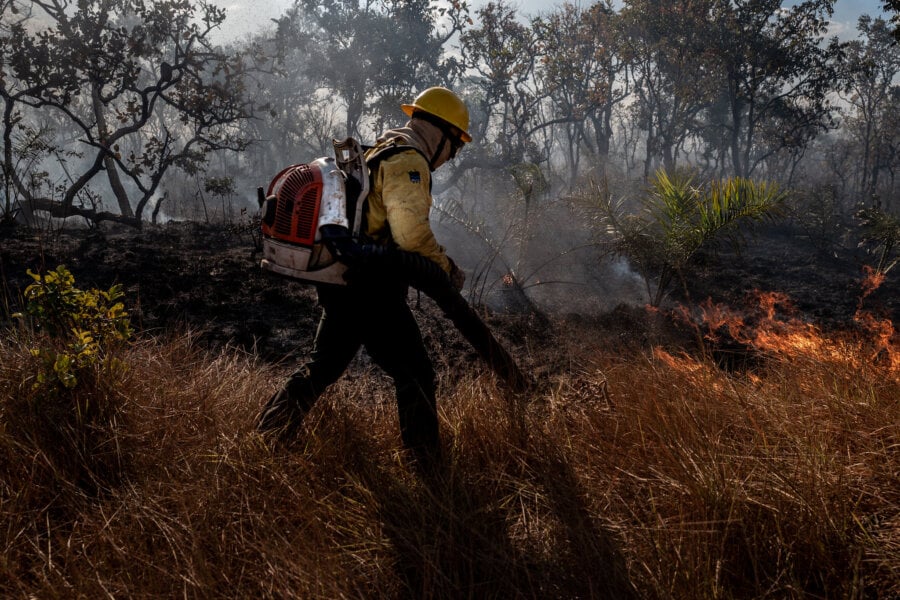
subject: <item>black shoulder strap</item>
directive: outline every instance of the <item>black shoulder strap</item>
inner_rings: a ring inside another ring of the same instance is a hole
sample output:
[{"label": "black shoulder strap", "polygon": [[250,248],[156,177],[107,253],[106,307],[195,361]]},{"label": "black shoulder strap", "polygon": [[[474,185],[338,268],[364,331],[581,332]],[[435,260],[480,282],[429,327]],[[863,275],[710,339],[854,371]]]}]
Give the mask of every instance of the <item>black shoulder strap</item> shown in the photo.
[{"label": "black shoulder strap", "polygon": [[378,166],[382,161],[402,152],[413,150],[425,158],[427,164],[428,159],[422,151],[414,146],[401,144],[398,143],[398,138],[393,138],[385,143],[382,147],[375,146],[365,148],[366,153],[375,148],[374,153],[366,158],[366,162],[370,173],[370,177],[374,175],[377,171]]}]

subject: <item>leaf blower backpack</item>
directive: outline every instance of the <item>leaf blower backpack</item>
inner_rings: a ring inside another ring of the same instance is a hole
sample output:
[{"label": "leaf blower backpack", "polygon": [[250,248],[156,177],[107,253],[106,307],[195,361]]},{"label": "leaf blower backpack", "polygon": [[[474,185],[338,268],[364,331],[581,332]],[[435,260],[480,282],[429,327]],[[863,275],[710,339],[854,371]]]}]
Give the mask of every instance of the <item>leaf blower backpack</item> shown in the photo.
[{"label": "leaf blower backpack", "polygon": [[341,141],[333,141],[335,157],[320,157],[308,163],[292,165],[282,170],[274,177],[265,193],[258,187],[261,217],[263,256],[260,264],[263,269],[301,280],[342,285],[346,284],[343,277],[347,267],[341,260],[341,249],[359,240],[363,206],[369,190],[369,173],[360,144],[351,137]]}]

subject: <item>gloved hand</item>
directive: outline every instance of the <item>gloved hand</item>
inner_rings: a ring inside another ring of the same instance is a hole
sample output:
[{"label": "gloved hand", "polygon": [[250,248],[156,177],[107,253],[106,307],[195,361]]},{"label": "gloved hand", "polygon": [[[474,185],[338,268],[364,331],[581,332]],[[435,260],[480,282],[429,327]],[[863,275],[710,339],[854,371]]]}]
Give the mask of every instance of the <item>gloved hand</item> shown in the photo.
[{"label": "gloved hand", "polygon": [[450,265],[450,271],[449,275],[453,285],[457,291],[462,291],[466,277],[464,272],[457,266],[453,260],[448,258]]}]

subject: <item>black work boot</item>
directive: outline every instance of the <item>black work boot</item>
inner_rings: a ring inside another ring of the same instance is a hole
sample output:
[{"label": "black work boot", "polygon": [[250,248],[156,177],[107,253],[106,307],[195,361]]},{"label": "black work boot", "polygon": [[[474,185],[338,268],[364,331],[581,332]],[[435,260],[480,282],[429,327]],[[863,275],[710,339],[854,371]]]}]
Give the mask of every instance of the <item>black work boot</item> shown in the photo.
[{"label": "black work boot", "polygon": [[438,481],[445,476],[446,466],[440,444],[426,446],[422,445],[409,448],[412,460],[410,465],[414,473],[427,482],[434,482]]},{"label": "black work boot", "polygon": [[273,437],[279,441],[290,441],[295,437],[306,413],[285,389],[281,389],[272,396],[259,413],[256,426],[257,431],[267,437]]},{"label": "black work boot", "polygon": [[429,379],[424,386],[414,380],[405,384],[397,385],[396,390],[401,437],[404,445],[412,454],[414,470],[423,475],[430,475],[442,469],[442,458],[438,419],[436,412],[434,388]]}]

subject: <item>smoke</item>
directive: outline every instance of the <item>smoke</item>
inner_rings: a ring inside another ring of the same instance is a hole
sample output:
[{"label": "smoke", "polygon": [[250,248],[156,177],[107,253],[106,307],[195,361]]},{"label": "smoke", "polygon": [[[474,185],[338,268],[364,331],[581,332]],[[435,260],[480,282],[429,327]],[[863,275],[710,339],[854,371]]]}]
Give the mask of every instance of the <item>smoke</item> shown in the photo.
[{"label": "smoke", "polygon": [[533,308],[552,314],[603,314],[620,305],[644,305],[648,301],[643,279],[632,270],[625,259],[611,255],[582,207],[555,194],[548,193],[539,198],[529,198],[528,202],[518,193],[497,194],[497,190],[511,187],[501,179],[483,184],[479,190],[454,199],[444,196],[436,198],[432,225],[438,240],[467,275],[466,291],[471,299],[497,310],[519,310]]}]

